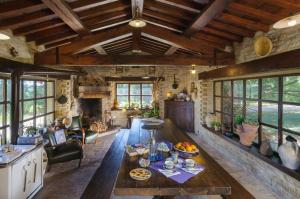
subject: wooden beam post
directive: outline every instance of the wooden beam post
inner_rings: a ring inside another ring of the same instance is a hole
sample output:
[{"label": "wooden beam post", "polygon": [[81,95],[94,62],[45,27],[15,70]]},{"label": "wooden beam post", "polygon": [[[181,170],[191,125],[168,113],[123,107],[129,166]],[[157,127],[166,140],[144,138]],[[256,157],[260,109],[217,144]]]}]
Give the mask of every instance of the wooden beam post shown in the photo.
[{"label": "wooden beam post", "polygon": [[12,88],[11,95],[11,122],[11,143],[13,144],[17,144],[17,141],[19,129],[19,115],[20,107],[19,103],[20,95],[20,77],[22,73],[19,71],[13,71],[11,74],[11,90]]}]

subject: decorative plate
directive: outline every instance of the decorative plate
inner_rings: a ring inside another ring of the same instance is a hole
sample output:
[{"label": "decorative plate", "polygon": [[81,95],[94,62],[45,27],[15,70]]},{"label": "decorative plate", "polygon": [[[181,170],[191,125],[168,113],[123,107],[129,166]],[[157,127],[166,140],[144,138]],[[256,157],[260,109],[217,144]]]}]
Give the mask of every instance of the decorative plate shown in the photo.
[{"label": "decorative plate", "polygon": [[200,150],[196,149],[193,151],[189,152],[184,150],[179,150],[181,149],[176,148],[176,146],[172,147],[177,151],[184,153],[193,154],[195,154],[199,152],[199,151]]},{"label": "decorative plate", "polygon": [[151,171],[150,171],[146,169],[141,168],[138,168],[131,170],[130,173],[129,172],[131,178],[135,180],[141,181],[146,180],[150,178],[152,174]]}]

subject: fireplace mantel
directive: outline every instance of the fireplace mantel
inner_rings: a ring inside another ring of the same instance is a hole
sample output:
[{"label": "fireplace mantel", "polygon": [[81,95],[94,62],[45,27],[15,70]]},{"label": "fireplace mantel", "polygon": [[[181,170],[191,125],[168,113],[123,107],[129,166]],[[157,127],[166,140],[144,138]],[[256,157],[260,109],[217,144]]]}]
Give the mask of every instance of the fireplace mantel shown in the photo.
[{"label": "fireplace mantel", "polygon": [[110,88],[107,86],[79,86],[79,98],[105,98],[110,97],[110,92],[111,94]]}]

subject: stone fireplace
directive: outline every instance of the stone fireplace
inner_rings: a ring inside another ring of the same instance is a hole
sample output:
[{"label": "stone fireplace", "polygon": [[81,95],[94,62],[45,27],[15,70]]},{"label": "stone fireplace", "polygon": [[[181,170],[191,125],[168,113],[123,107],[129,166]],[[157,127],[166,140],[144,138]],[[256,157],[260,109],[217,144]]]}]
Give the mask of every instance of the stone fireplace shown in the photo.
[{"label": "stone fireplace", "polygon": [[98,121],[102,121],[102,99],[100,98],[79,98],[80,110],[81,108],[82,114],[82,119],[83,125],[88,125],[94,122]]}]

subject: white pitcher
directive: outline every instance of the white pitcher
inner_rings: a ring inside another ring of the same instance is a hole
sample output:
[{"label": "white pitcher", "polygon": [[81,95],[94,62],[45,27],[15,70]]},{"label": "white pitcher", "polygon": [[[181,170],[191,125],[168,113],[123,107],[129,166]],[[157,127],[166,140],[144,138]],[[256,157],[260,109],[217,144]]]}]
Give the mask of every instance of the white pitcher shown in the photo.
[{"label": "white pitcher", "polygon": [[297,140],[291,136],[287,136],[286,139],[287,142],[286,143],[281,145],[278,150],[278,153],[281,159],[284,166],[290,169],[295,170],[299,169],[300,167],[300,152],[299,147],[297,143]]}]

